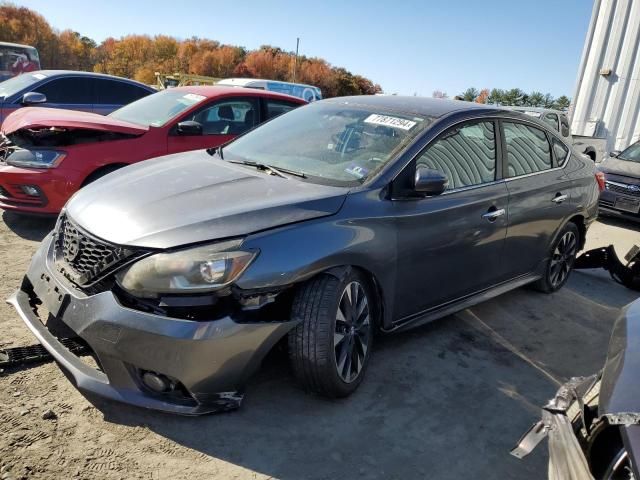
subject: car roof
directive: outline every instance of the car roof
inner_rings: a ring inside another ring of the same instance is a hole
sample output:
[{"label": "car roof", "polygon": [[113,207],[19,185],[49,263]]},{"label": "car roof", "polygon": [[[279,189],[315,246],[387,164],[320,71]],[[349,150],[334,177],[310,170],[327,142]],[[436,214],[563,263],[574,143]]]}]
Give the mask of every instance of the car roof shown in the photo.
[{"label": "car roof", "polygon": [[35,47],[28,45],[14,43],[8,42],[0,42],[0,46],[9,47],[15,47],[22,48],[35,49]]},{"label": "car roof", "polygon": [[189,86],[173,87],[168,90],[184,91],[188,93],[192,93],[210,98],[223,95],[268,97],[271,98],[293,101],[302,105],[307,103],[306,101],[298,97],[260,89],[229,86],[211,85],[204,86]]},{"label": "car roof", "polygon": [[419,115],[433,117],[441,117],[450,113],[458,111],[491,112],[500,111],[496,107],[472,102],[412,96],[380,95],[365,95],[361,96],[337,97],[319,101],[314,103],[326,103],[347,104],[363,106]]},{"label": "car roof", "polygon": [[146,84],[137,81],[122,77],[100,73],[83,71],[63,70],[38,70],[40,71],[28,72],[28,74],[41,74],[45,75],[49,78],[55,77],[72,76],[84,76],[96,78],[101,78],[122,81],[142,86],[149,90],[154,90]]},{"label": "car roof", "polygon": [[318,87],[307,84],[290,82],[278,80],[273,80],[254,78],[228,78],[220,80],[217,84],[220,85],[224,85],[245,86],[253,82],[269,82],[283,84],[299,86],[310,87],[316,89],[320,88]]},{"label": "car roof", "polygon": [[501,108],[523,112],[549,113],[553,113],[566,115],[566,112],[560,111],[560,110],[538,107],[514,106],[502,106]]}]

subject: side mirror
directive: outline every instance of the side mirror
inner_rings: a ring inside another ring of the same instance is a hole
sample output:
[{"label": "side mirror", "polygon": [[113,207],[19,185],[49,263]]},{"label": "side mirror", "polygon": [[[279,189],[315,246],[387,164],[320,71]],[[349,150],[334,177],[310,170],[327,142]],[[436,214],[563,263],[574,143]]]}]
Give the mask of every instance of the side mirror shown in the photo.
[{"label": "side mirror", "polygon": [[614,151],[609,152],[609,156],[613,158],[617,158],[622,152],[618,150],[614,150]]},{"label": "side mirror", "polygon": [[37,92],[27,92],[22,98],[21,104],[26,105],[33,105],[45,103],[47,102],[47,98],[44,94]]},{"label": "side mirror", "polygon": [[448,178],[440,171],[423,167],[418,167],[415,172],[414,185],[414,190],[419,193],[430,196],[438,195],[444,192],[448,185]]},{"label": "side mirror", "polygon": [[194,121],[184,121],[177,124],[176,130],[178,135],[189,135],[194,136],[203,134],[203,129],[202,125],[198,122]]}]

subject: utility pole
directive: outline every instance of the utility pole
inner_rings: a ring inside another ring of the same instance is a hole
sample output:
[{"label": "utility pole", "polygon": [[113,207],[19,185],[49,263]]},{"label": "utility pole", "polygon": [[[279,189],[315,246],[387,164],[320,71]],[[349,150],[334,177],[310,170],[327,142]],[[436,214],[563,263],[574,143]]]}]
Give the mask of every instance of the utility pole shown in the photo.
[{"label": "utility pole", "polygon": [[298,37],[297,36],[296,46],[296,50],[294,62],[293,77],[293,82],[295,83],[296,81],[297,65],[299,49],[300,38]]}]

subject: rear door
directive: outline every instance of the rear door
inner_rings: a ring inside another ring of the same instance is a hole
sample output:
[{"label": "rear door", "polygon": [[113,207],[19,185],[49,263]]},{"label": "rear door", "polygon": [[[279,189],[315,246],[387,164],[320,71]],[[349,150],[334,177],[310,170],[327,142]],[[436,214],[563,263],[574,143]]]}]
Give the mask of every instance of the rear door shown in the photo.
[{"label": "rear door", "polygon": [[[168,153],[175,153],[185,151],[216,147],[229,141],[260,123],[260,103],[258,97],[234,97],[215,100],[193,112],[184,115],[169,128]],[[186,135],[178,133],[177,124],[183,121],[196,121],[202,125],[202,135]]]},{"label": "rear door", "polygon": [[512,278],[536,271],[548,255],[553,236],[563,222],[573,211],[571,199],[571,184],[559,162],[555,160],[549,138],[543,129],[528,123],[505,120],[501,122],[503,142],[504,160],[503,172],[509,194],[509,224],[505,246],[505,260],[508,270],[508,274]]},{"label": "rear door", "polygon": [[32,91],[44,94],[48,101],[40,106],[65,109],[78,110],[89,112],[93,112],[93,79],[89,77],[81,76],[69,77],[55,78],[33,89]]},{"label": "rear door", "polygon": [[115,79],[93,79],[94,105],[94,112],[99,114],[106,115],[124,106],[150,94],[149,91],[139,86]]},{"label": "rear door", "polygon": [[404,318],[412,314],[424,311],[487,288],[503,280],[504,270],[502,254],[507,227],[508,190],[497,166],[499,146],[496,123],[491,120],[464,123],[448,129],[427,147],[408,168],[415,172],[416,165],[437,170],[446,175],[449,181],[448,189],[439,196],[394,202],[398,228],[398,278],[396,296],[398,318]]}]

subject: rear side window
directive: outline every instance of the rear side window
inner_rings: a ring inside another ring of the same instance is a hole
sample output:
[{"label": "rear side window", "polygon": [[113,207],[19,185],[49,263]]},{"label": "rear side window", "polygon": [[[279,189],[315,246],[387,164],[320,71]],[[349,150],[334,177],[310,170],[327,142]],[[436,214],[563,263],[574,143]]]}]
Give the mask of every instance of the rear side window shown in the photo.
[{"label": "rear side window", "polygon": [[549,125],[556,131],[560,132],[558,117],[556,114],[550,113],[545,115],[543,118],[543,121]]},{"label": "rear side window", "polygon": [[553,150],[556,162],[556,165],[561,166],[563,165],[569,153],[569,149],[561,142],[554,138],[552,140]]},{"label": "rear side window", "polygon": [[561,134],[563,137],[567,137],[570,135],[570,131],[568,119],[565,115],[561,115],[560,117],[561,125]]},{"label": "rear side window", "polygon": [[424,167],[437,170],[446,175],[449,181],[448,190],[469,186],[472,186],[494,181],[496,166],[496,150],[494,126],[493,122],[481,122],[460,126],[448,131],[431,144],[427,149],[416,161],[416,167]]},{"label": "rear side window", "polygon": [[506,147],[508,169],[507,176],[512,177],[534,173],[550,169],[552,165],[551,156],[551,149],[545,133],[540,129],[517,123],[505,122],[503,124]]},{"label": "rear side window", "polygon": [[138,86],[121,81],[104,79],[94,79],[96,98],[96,103],[102,105],[125,105],[149,95],[148,91]]},{"label": "rear side window", "polygon": [[92,79],[81,77],[70,77],[66,78],[60,78],[54,79],[45,84],[38,87],[34,91],[44,94],[47,98],[47,103],[89,105],[93,104],[91,85]]},{"label": "rear side window", "polygon": [[295,103],[282,101],[280,100],[265,99],[266,107],[266,120],[275,117],[292,110],[296,108],[301,105]]}]

